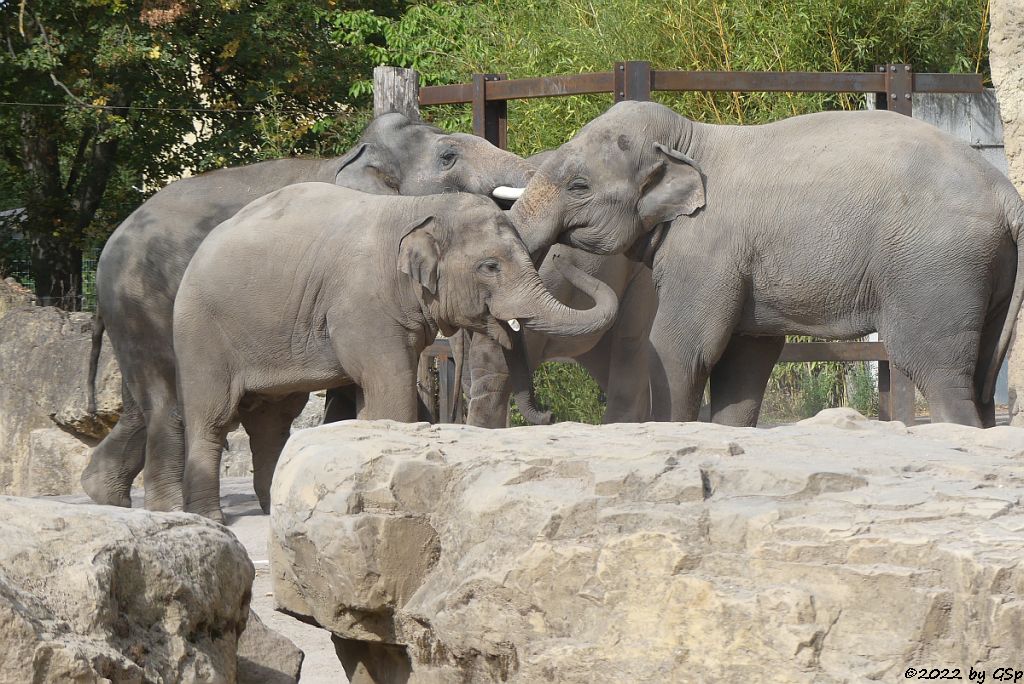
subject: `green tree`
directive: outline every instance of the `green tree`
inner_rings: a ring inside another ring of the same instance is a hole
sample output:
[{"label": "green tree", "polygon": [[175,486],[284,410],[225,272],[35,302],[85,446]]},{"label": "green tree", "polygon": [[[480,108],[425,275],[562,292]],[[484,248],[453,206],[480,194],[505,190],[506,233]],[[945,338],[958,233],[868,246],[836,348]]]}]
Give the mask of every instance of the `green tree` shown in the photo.
[{"label": "green tree", "polygon": [[[361,102],[350,95],[352,79],[367,71],[358,54],[332,39],[322,22],[323,13],[339,5],[333,0],[0,0],[0,18],[3,44],[0,59],[0,191],[5,207],[24,206],[27,214],[20,227],[29,244],[37,294],[47,301],[76,309],[81,289],[81,249],[104,236],[151,191],[182,173],[346,144],[356,134]],[[400,12],[401,3],[377,2],[374,10],[385,15]]]}]

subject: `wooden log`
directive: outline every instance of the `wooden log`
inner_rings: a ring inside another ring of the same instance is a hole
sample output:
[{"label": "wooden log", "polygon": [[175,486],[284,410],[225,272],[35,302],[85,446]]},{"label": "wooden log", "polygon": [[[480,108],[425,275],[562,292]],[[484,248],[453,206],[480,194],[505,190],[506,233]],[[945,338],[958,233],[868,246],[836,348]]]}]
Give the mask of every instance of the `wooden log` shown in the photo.
[{"label": "wooden log", "polygon": [[419,93],[418,74],[415,70],[386,66],[379,66],[374,68],[373,76],[374,80],[374,116],[392,112],[397,112],[403,114],[414,121],[420,121],[419,106]]}]

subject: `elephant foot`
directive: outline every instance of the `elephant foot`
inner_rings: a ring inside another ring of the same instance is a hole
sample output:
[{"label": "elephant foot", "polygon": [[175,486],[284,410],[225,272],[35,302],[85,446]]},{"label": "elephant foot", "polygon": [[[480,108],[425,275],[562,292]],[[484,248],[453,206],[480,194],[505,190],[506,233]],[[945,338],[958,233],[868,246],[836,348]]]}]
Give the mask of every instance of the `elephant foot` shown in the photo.
[{"label": "elephant foot", "polygon": [[169,495],[159,493],[147,489],[145,497],[145,506],[147,510],[154,512],[179,512],[185,510],[181,493],[179,492]]},{"label": "elephant foot", "polygon": [[218,504],[214,507],[210,508],[195,506],[185,506],[185,512],[200,515],[220,524],[225,524],[225,517],[222,510]]},{"label": "elephant foot", "polygon": [[81,486],[87,495],[97,504],[132,508],[132,503],[130,493],[130,482],[127,486],[118,480],[122,478],[113,477],[103,471],[96,463],[96,459],[92,458],[80,478]]}]

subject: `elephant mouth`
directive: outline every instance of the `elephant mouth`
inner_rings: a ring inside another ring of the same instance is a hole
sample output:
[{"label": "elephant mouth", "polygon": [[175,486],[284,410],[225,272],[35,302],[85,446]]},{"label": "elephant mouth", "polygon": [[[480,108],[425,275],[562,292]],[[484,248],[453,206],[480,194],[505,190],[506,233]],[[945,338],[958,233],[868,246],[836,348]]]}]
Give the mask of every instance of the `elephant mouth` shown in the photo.
[{"label": "elephant mouth", "polygon": [[558,241],[559,243],[585,251],[597,255],[609,255],[614,253],[612,249],[605,246],[587,239],[586,228],[572,228],[560,234]]}]

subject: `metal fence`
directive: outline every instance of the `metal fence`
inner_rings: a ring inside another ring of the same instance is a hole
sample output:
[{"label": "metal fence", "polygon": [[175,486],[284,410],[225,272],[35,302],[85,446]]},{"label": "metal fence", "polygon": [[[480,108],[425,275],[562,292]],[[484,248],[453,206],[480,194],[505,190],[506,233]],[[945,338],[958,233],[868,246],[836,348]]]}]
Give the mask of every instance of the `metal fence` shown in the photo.
[{"label": "metal fence", "polygon": [[[779,72],[703,72],[654,70],[647,61],[617,62],[612,71],[511,80],[504,74],[475,74],[470,83],[419,88],[418,103],[422,106],[468,103],[472,105],[473,132],[502,148],[507,148],[507,101],[517,99],[611,93],[615,100],[649,100],[653,91],[862,93],[874,95],[876,108],[891,110],[908,116],[912,115],[913,93],[977,93],[983,90],[981,75],[915,73],[909,64],[879,64],[874,72],[851,73]],[[878,361],[879,419],[913,423],[915,415],[915,388],[909,376],[890,366],[883,342],[814,342],[785,344],[779,362],[837,361],[852,362]],[[449,396],[439,401],[450,407],[454,402]]]}]

